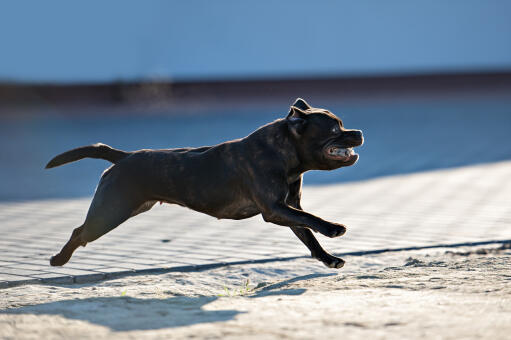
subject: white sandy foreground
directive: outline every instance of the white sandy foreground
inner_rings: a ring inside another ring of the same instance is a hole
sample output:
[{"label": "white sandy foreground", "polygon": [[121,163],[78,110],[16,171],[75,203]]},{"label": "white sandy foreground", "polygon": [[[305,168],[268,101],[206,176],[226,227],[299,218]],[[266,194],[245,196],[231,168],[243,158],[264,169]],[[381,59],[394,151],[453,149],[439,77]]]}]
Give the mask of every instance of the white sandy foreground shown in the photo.
[{"label": "white sandy foreground", "polygon": [[80,285],[29,285],[0,290],[0,339],[104,338],[141,339],[149,338],[266,339],[313,339],[388,338],[507,339],[511,338],[511,252],[507,246],[496,250],[495,246],[482,248],[444,249],[348,257],[345,268],[338,270],[326,269],[317,261],[304,259],[282,262],[225,267],[197,272],[131,276],[114,280]]}]

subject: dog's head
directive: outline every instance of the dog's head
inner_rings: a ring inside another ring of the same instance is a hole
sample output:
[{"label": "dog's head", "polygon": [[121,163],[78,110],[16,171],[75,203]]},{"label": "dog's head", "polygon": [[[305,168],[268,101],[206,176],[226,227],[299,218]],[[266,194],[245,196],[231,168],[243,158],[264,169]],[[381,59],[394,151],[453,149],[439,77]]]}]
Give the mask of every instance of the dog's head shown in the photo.
[{"label": "dog's head", "polygon": [[309,169],[326,170],[330,170],[355,164],[359,156],[354,152],[352,148],[363,144],[363,138],[362,131],[349,129],[344,128],[342,121],[330,111],[323,109],[311,107],[305,100],[298,98],[292,106],[286,120],[297,150],[304,166]]}]

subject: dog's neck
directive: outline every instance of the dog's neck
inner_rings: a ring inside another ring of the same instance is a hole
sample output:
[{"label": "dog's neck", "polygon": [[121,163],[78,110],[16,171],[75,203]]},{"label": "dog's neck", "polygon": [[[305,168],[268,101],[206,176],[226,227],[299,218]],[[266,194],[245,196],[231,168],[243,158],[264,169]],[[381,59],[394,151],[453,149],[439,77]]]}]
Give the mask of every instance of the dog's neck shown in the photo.
[{"label": "dog's neck", "polygon": [[259,143],[266,145],[272,145],[271,149],[275,151],[276,162],[281,161],[284,165],[283,169],[290,183],[296,181],[302,174],[310,169],[304,166],[305,162],[296,145],[296,140],[289,130],[285,119],[280,119],[262,127],[249,136],[249,138],[258,139]]}]

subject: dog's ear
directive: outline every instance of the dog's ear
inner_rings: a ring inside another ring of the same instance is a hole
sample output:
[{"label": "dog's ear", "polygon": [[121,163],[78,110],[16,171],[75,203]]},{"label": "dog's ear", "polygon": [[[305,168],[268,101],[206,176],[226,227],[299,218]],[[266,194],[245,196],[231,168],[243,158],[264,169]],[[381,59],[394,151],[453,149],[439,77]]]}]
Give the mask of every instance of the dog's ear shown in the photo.
[{"label": "dog's ear", "polygon": [[298,118],[305,118],[306,114],[305,110],[304,110],[293,105],[293,106],[290,107],[290,110],[287,116],[287,118],[293,117]]},{"label": "dog's ear", "polygon": [[305,110],[313,108],[305,101],[305,100],[301,98],[297,98],[292,106],[293,106],[305,111]]},{"label": "dog's ear", "polygon": [[303,132],[305,129],[307,122],[306,117],[306,113],[302,110],[294,106],[291,106],[290,111],[286,119],[288,126],[288,127],[291,132],[295,137],[299,137]]}]

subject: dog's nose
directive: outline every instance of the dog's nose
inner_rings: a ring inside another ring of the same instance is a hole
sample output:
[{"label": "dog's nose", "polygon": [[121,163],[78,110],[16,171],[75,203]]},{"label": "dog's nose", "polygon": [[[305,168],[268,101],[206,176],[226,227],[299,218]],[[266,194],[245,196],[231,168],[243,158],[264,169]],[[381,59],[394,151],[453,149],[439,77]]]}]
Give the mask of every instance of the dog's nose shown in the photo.
[{"label": "dog's nose", "polygon": [[359,142],[359,146],[363,144],[364,140],[363,134],[361,130],[350,130],[351,137]]}]

